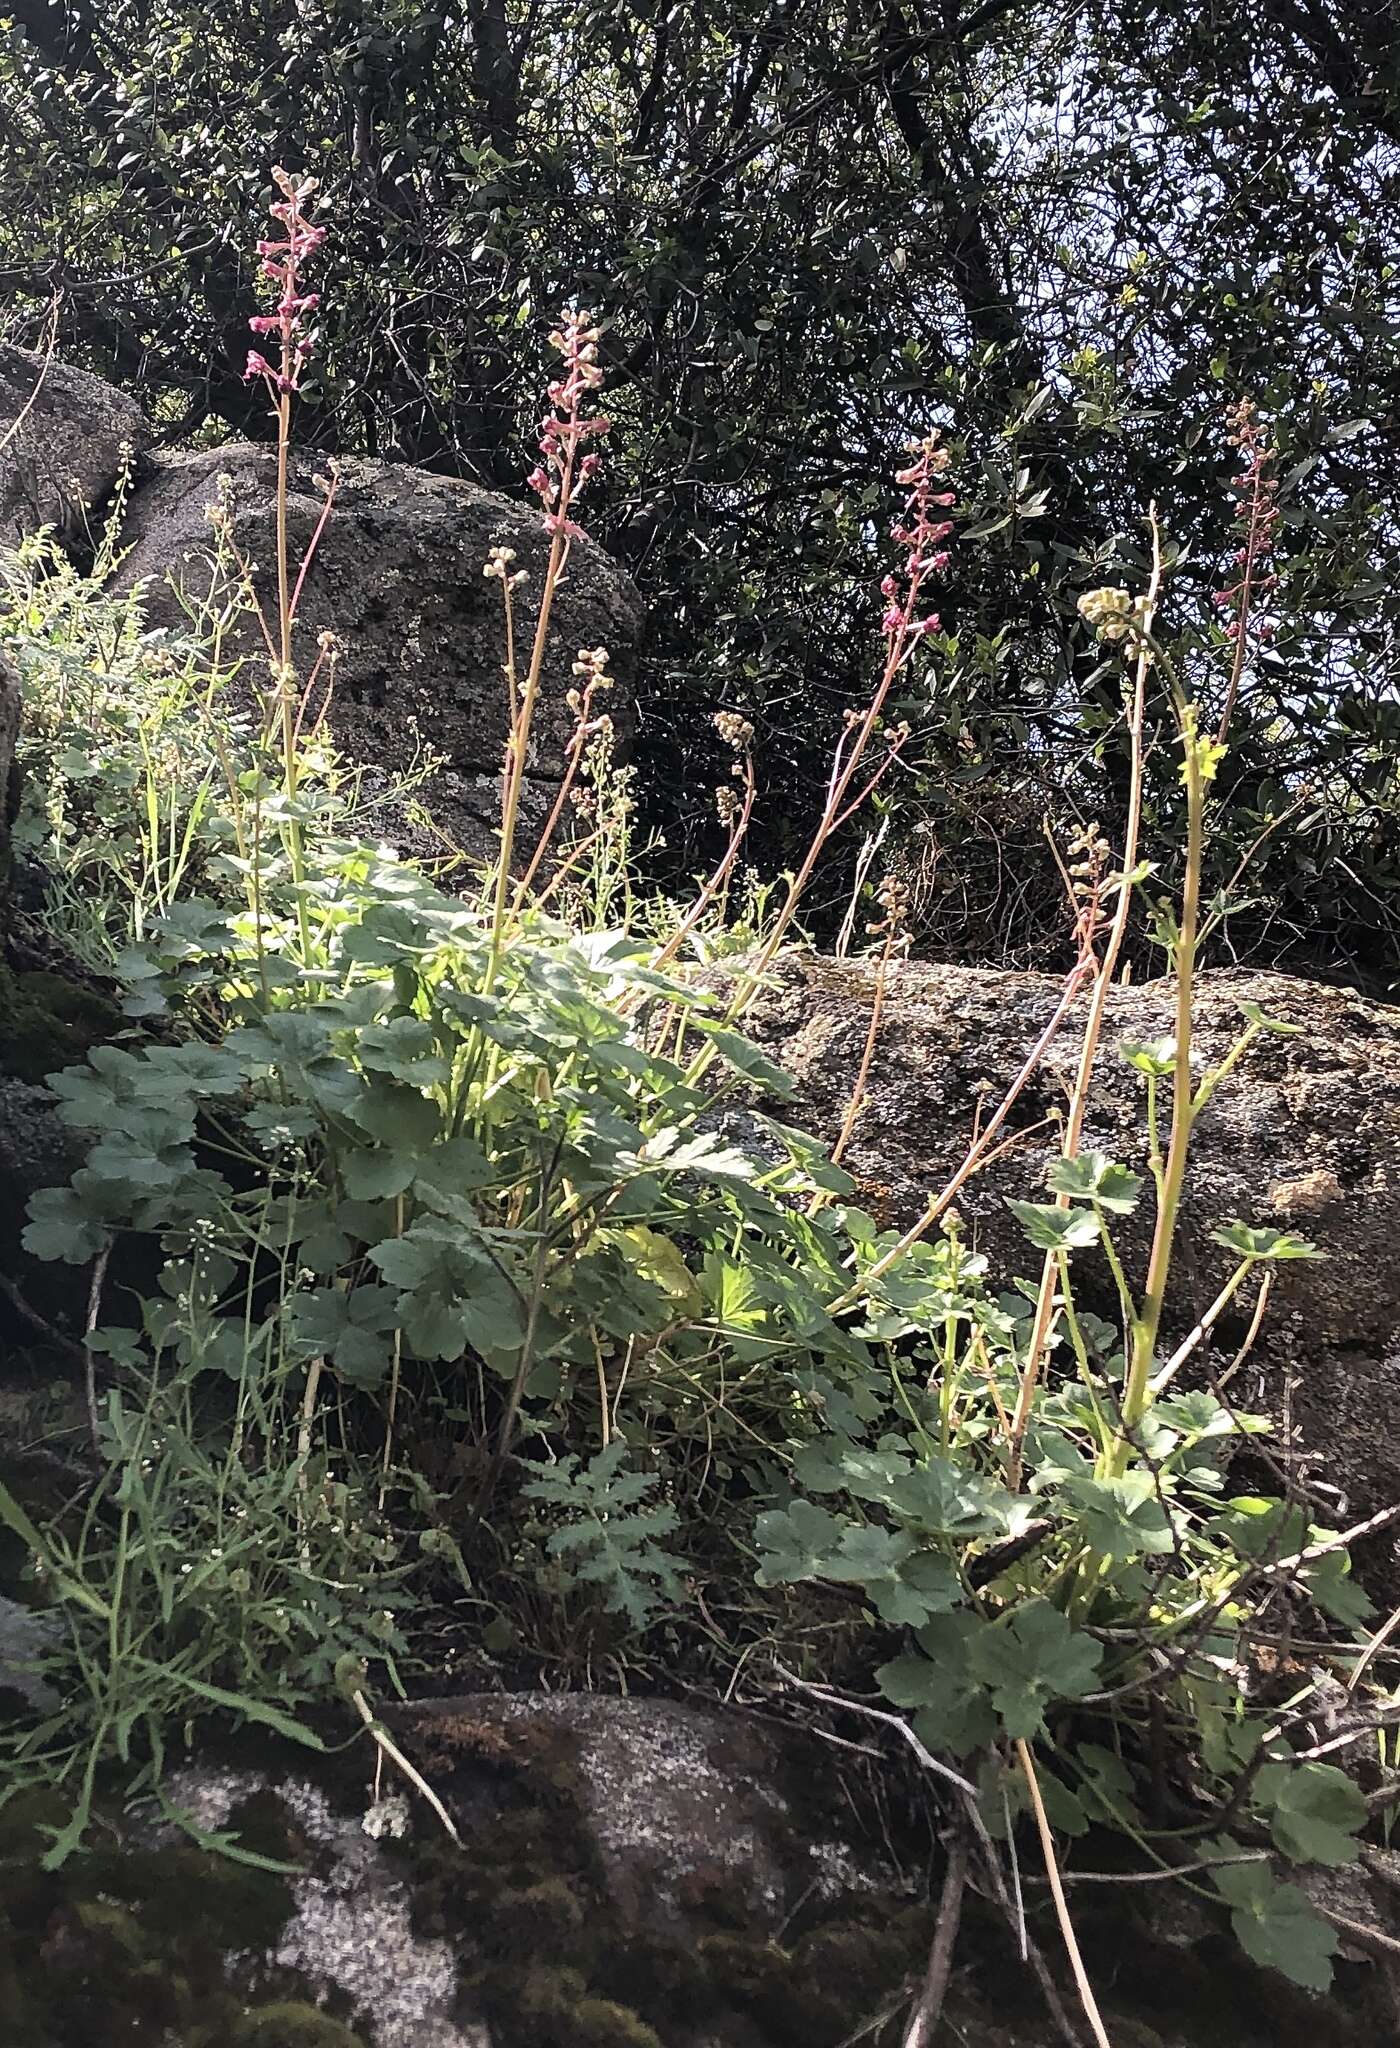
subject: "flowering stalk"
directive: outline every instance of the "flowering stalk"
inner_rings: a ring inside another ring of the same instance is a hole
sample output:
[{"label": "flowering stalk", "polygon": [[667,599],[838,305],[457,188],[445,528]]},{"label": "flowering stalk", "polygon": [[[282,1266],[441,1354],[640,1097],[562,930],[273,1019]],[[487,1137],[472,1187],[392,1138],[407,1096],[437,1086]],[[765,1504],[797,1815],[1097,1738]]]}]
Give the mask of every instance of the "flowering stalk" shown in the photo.
[{"label": "flowering stalk", "polygon": [[1273,473],[1275,453],[1251,400],[1245,398],[1227,414],[1230,445],[1241,450],[1242,469],[1230,482],[1236,498],[1235,517],[1240,543],[1233,558],[1238,580],[1214,593],[1214,603],[1223,612],[1233,612],[1223,629],[1233,644],[1233,659],[1225,702],[1216,733],[1218,743],[1226,738],[1247,661],[1251,625],[1258,644],[1271,643],[1276,630],[1272,617],[1252,618],[1255,596],[1278,585],[1277,574],[1263,567],[1271,556],[1277,532],[1279,483]]},{"label": "flowering stalk", "polygon": [[[297,782],[296,714],[292,639],[297,607],[309,563],[329,516],[332,490],[328,489],[324,510],[293,586],[288,535],[289,459],[293,400],[316,338],[305,322],[319,304],[319,295],[302,291],[301,269],[326,239],[326,229],[311,223],[307,212],[319,185],[312,177],[294,177],[279,166],[271,174],[281,197],[269,208],[282,233],[257,242],[263,277],[278,287],[274,311],[251,318],[249,326],[256,338],[277,341],[277,360],[273,362],[257,348],[248,350],[244,381],[261,380],[269,393],[277,432],[276,532],[275,547],[278,598],[276,632],[272,639],[277,715],[280,721],[285,785],[289,804],[295,801]],[[304,957],[309,951],[309,933],[303,893],[304,870],[301,828],[294,816],[288,820],[288,843]]]},{"label": "flowering stalk", "polygon": [[[1127,711],[1131,759],[1122,867],[1116,882],[1115,907],[1101,957],[1097,950],[1101,895],[1101,843],[1094,832],[1081,835],[1080,883],[1087,884],[1076,924],[1080,959],[1092,962],[1094,983],[1061,1149],[1063,1158],[1078,1156],[1108,998],[1127,933],[1138,855],[1144,788],[1146,693],[1151,657],[1149,644],[1162,578],[1161,541],[1154,507],[1151,517],[1152,569],[1146,597],[1136,605],[1124,589],[1090,591],[1080,600],[1079,611],[1110,644],[1124,640],[1133,630],[1139,633]],[[1019,1489],[1023,1449],[1056,1302],[1060,1263],[1054,1253],[1046,1252],[1009,1437],[1007,1483],[1012,1492]],[[1070,1197],[1058,1193],[1055,1205],[1067,1208]]]},{"label": "flowering stalk", "polygon": [[[1102,1240],[1124,1303],[1126,1360],[1118,1435],[1103,1447],[1100,1476],[1119,1479],[1127,1468],[1136,1435],[1155,1397],[1154,1367],[1195,1121],[1261,1026],[1251,1023],[1226,1059],[1195,1087],[1192,1078],[1193,1010],[1201,941],[1202,886],[1209,790],[1226,747],[1202,732],[1197,705],[1187,700],[1173,677],[1170,661],[1153,634],[1153,615],[1160,584],[1161,557],[1154,519],[1153,575],[1147,596],[1133,602],[1123,590],[1107,589],[1089,593],[1080,603],[1080,611],[1105,640],[1135,640],[1139,680],[1153,663],[1166,671],[1183,757],[1181,773],[1187,808],[1186,856],[1180,910],[1169,948],[1175,987],[1175,1031],[1171,1051],[1172,1103],[1170,1131],[1164,1155],[1158,1145],[1154,1098],[1149,1080],[1150,1163],[1158,1200],[1145,1286],[1135,1307],[1105,1228]],[[1135,704],[1134,764],[1140,774],[1141,700]],[[1021,1443],[1013,1432],[1013,1477],[1017,1473]],[[1060,1258],[1061,1292],[1067,1297],[1067,1262]],[[1101,975],[1095,993],[1098,1012],[1107,985]],[[1036,1328],[1040,1331],[1047,1286],[1043,1283]],[[1087,1086],[1087,1072],[1083,1066],[1077,1104]],[[1119,918],[1127,915],[1120,895]]]},{"label": "flowering stalk", "polygon": [[274,311],[251,318],[249,325],[255,337],[278,341],[278,361],[274,365],[259,349],[248,350],[244,381],[261,379],[268,391],[277,428],[278,454],[276,505],[276,569],[278,584],[278,687],[283,713],[285,739],[290,742],[292,647],[295,601],[304,580],[305,564],[293,593],[287,530],[288,474],[292,402],[300,386],[301,372],[313,349],[315,337],[305,326],[306,316],[319,306],[319,295],[301,291],[301,267],[325,240],[326,230],[311,223],[306,212],[318,187],[315,178],[295,178],[278,166],[271,175],[282,197],[269,208],[283,233],[257,242],[262,275],[279,288]]},{"label": "flowering stalk", "polygon": [[1144,1292],[1129,1332],[1120,1435],[1108,1458],[1108,1477],[1119,1477],[1126,1468],[1135,1434],[1152,1400],[1151,1379],[1183,1194],[1193,1126],[1208,1096],[1192,1090],[1193,1006],[1198,959],[1207,794],[1223,749],[1200,733],[1196,707],[1173,694],[1183,755],[1182,778],[1187,800],[1187,845],[1180,914],[1171,954],[1176,984],[1176,1024],[1173,1055],[1173,1097],[1169,1139],[1158,1195],[1157,1213]]},{"label": "flowering stalk", "polygon": [[733,750],[732,776],[742,787],[742,796],[729,784],[720,784],[715,792],[718,818],[730,835],[721,858],[699,890],[690,910],[656,957],[654,964],[660,968],[674,960],[713,902],[725,890],[749,828],[756,796],[756,785],[752,749],[754,730],[751,722],[736,713],[720,711],[711,720],[720,736]]},{"label": "flowering stalk", "polygon": [[[493,981],[505,935],[511,870],[529,742],[539,692],[553,599],[565,571],[570,545],[582,532],[572,517],[573,502],[600,467],[601,457],[585,444],[610,430],[610,420],[587,410],[603,379],[598,359],[599,331],[590,312],[581,309],[565,315],[550,341],[562,358],[562,374],[547,386],[551,409],[541,423],[538,447],[541,458],[528,480],[542,502],[550,549],[528,670],[516,701],[513,659],[507,662],[512,711],[503,785],[501,845],[496,879],[488,985]],[[502,575],[508,600],[512,579]]]},{"label": "flowering stalk", "polygon": [[855,789],[857,774],[880,724],[894,683],[926,636],[940,631],[940,616],[924,610],[926,584],[946,567],[949,557],[945,544],[954,528],[945,513],[955,502],[955,493],[939,487],[951,460],[935,432],[909,446],[910,459],[895,477],[906,493],[904,512],[890,532],[905,553],[899,574],[887,574],[879,587],[886,604],[881,623],[886,652],[882,670],[864,714],[846,711],[844,730],[835,750],[823,808],[807,852],[791,880],[772,929],[755,962],[738,986],[728,1012],[730,1022],[747,1006],[784,941],[819,860],[830,838],[867,800],[888,771],[910,735],[906,724],[885,728],[886,754],[861,787]]},{"label": "flowering stalk", "polygon": [[[871,1012],[862,1056],[837,1138],[830,1151],[831,1165],[839,1165],[849,1145],[865,1103],[884,1010],[890,966],[896,954],[907,954],[911,937],[905,928],[909,906],[908,889],[898,877],[889,874],[882,882],[876,895],[884,917],[867,925],[867,935],[883,940],[876,962]],[[818,1188],[809,1205],[809,1213],[815,1213],[829,1199],[825,1192]]]},{"label": "flowering stalk", "polygon": [[608,673],[608,650],[601,646],[591,649],[581,649],[572,669],[579,682],[567,692],[566,703],[575,716],[575,726],[567,752],[565,772],[550,812],[514,898],[511,911],[518,917],[548,850],[580,772],[587,749],[608,722],[606,713],[595,717],[592,704],[598,692],[613,688],[613,679]]},{"label": "flowering stalk", "polygon": [[[297,705],[293,733],[294,748],[299,755],[304,735],[316,736],[328,716],[335,689],[336,667],[340,650],[339,641],[327,630],[319,636],[317,657],[302,688]],[[320,705],[308,725],[308,715],[311,710],[323,669],[327,672]]]}]

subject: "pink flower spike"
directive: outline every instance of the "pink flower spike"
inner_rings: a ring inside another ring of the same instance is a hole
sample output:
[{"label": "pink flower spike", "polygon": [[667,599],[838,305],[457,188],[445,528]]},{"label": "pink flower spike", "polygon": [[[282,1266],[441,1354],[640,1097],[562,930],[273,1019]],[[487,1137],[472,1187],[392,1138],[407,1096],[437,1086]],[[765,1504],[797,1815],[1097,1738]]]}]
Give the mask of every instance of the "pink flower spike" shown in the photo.
[{"label": "pink flower spike", "polygon": [[[315,179],[293,177],[278,167],[272,174],[280,195],[269,207],[270,216],[284,228],[283,236],[260,239],[256,244],[260,276],[278,289],[276,309],[256,315],[248,324],[256,336],[278,336],[293,365],[302,363],[311,355],[317,336],[303,326],[304,317],[319,305],[319,294],[300,292],[299,264],[326,239],[326,229],[312,225],[303,213],[317,189]],[[255,351],[249,352],[247,377],[263,376],[277,393],[289,394],[299,389],[296,374],[286,374]]]},{"label": "pink flower spike", "polygon": [[934,507],[945,510],[957,500],[954,492],[933,488],[949,468],[949,456],[934,432],[909,447],[912,458],[896,470],[896,481],[906,490],[903,515],[890,524],[890,537],[904,553],[900,571],[886,574],[880,582],[881,595],[888,601],[880,626],[889,643],[887,680],[907,660],[918,642],[929,634],[941,631],[941,616],[934,612],[917,619],[912,616],[926,578],[946,568],[950,552],[937,544],[953,534],[953,521],[933,518]]}]

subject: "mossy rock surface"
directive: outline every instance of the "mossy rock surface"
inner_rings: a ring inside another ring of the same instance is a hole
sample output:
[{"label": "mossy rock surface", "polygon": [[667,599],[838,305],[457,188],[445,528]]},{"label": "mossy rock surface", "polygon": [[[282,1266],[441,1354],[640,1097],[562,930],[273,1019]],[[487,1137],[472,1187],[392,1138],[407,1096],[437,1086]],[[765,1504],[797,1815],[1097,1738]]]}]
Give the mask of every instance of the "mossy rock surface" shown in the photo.
[{"label": "mossy rock surface", "polygon": [[[45,1826],[63,1819],[53,1801],[23,1799],[0,1811],[0,2044],[29,2048],[87,2048],[118,2040],[135,2048],[412,2048],[412,2020],[384,2018],[427,1943],[446,1965],[422,2037],[499,2048],[833,2048],[857,2037],[873,2048],[897,2048],[927,1953],[933,1907],[922,1891],[865,1883],[776,1900],[769,1918],[743,1917],[748,1893],[741,1875],[728,1894],[714,1866],[668,1919],[639,1918],[617,1891],[598,1841],[578,1751],[547,1728],[508,1730],[465,1708],[430,1746],[419,1729],[413,1752],[456,1813],[463,1840],[454,1845],[418,1804],[407,1837],[369,1844],[360,1827],[368,1769],[358,1748],[321,1760],[313,1786],[302,1757],[230,1770],[209,1766],[208,1778],[235,1787],[209,1825],[235,1833],[244,1849],[297,1867],[291,1879],[213,1855],[184,1840],[154,1845],[119,1812],[103,1845],[54,1874],[38,1870]],[[1159,1932],[1137,1895],[1085,1898],[1077,1921],[1114,2048],[1368,2048],[1391,2035],[1380,1971],[1344,1962],[1333,1999],[1314,1999],[1249,1964],[1208,1914],[1188,1943]],[[970,1895],[946,2024],[966,2048],[1051,2048],[1057,2037],[1007,1929],[985,1901]],[[399,1913],[406,1971],[380,1958],[350,1974],[345,1930],[364,1907]],[[307,1947],[306,1887],[337,1900],[326,1948]],[[1059,1970],[1054,1923],[1041,1904],[1033,1911],[1046,1953]]]},{"label": "mossy rock surface", "polygon": [[[132,2048],[368,2048],[362,2037],[309,2000],[308,1987],[289,1972],[255,1967],[248,1983],[237,1982],[227,1963],[231,1953],[257,1958],[274,1950],[291,1908],[288,1886],[277,1874],[210,1853],[183,1839],[159,1846],[116,1838],[117,1815],[107,1845],[70,1860],[57,1872],[43,1872],[39,1862],[63,1811],[51,1797],[28,1794],[0,1810],[0,2040],[9,2048],[102,2048],[119,2042]],[[233,1822],[248,1846],[285,1847],[288,1831],[277,1827],[277,1802],[271,1797],[251,1803]]]},{"label": "mossy rock surface", "polygon": [[[766,2048],[832,2048],[868,2023],[921,1958],[925,1919],[869,1889],[826,1884],[809,1851],[831,1838],[820,1758],[803,1747],[800,1770],[787,1771],[785,1747],[739,1716],[709,1715],[668,1702],[480,1695],[403,1710],[396,1718],[413,1753],[463,1821],[463,1849],[425,1832],[385,1849],[402,1869],[420,1934],[449,1940],[461,1960],[464,1988],[489,2023],[493,2048],[681,2048],[697,2042],[755,2042]],[[898,2037],[893,2025],[867,2035],[872,2048],[888,2048]]]},{"label": "mossy rock surface", "polygon": [[19,972],[0,963],[0,1073],[31,1084],[40,1084],[48,1074],[80,1061],[91,1048],[114,1036],[125,1021],[116,1002],[101,992],[48,968]]},{"label": "mossy rock surface", "polygon": [[[520,1714],[480,1696],[403,1714],[409,1744],[465,1825],[463,1850],[426,1831],[388,1849],[404,1872],[422,1930],[449,1940],[461,1961],[464,1988],[489,2021],[493,2048],[833,2048],[857,2037],[873,2048],[897,2048],[926,1960],[934,1907],[893,1880],[875,1884],[853,1845],[848,1886],[795,1887],[764,1914],[755,1914],[747,1870],[727,1867],[713,1840],[696,1845],[695,1869],[673,1885],[670,1917],[639,1911],[628,1887],[615,1883],[616,1815],[600,1820],[590,1744],[617,1705],[608,1787],[628,1773],[627,1729],[645,1710],[644,1702],[536,1703]],[[1323,2001],[1252,1965],[1207,1910],[1190,1946],[1160,1932],[1134,1889],[1099,1888],[1080,1902],[1081,1931],[1115,2048],[1364,2048],[1387,2036],[1384,1984],[1372,1967],[1340,1964],[1337,1996]],[[1034,1979],[997,1914],[970,1898],[948,2024],[972,2048],[1051,2048],[1058,2038]],[[795,1771],[778,1762],[776,1783],[787,1812],[771,1823],[794,1836],[777,1857],[821,1837],[827,1821],[809,1747],[797,1748]],[[742,1779],[753,1756],[718,1717],[709,1759]],[[1067,2010],[1075,2003],[1048,1908],[1036,1907],[1041,1943],[1057,1970]],[[640,1806],[651,1801],[664,1830],[665,1789],[636,1772]],[[644,1868],[656,1871],[655,1845],[644,1845]]]},{"label": "mossy rock surface", "polygon": [[311,2004],[297,2001],[281,2001],[248,2014],[229,2041],[228,2048],[363,2048],[362,2038]]}]

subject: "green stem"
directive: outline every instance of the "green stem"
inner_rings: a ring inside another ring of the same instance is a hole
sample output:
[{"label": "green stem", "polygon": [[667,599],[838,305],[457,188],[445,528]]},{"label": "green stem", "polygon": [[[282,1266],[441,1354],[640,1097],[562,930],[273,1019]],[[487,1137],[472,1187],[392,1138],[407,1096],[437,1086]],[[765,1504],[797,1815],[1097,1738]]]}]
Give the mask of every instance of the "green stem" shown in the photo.
[{"label": "green stem", "polygon": [[1066,1324],[1080,1377],[1084,1384],[1095,1415],[1101,1445],[1109,1440],[1109,1424],[1096,1390],[1092,1368],[1072,1292],[1069,1254],[1062,1250],[1053,1255],[1057,1262],[1059,1288]]},{"label": "green stem", "polygon": [[1179,931],[1174,950],[1176,982],[1176,1034],[1171,1122],[1144,1297],[1129,1334],[1130,1355],[1123,1397],[1122,1432],[1112,1460],[1112,1474],[1121,1476],[1131,1452],[1131,1438],[1150,1404],[1152,1366],[1159,1334],[1185,1181],[1195,1111],[1191,1075],[1193,1007],[1203,862],[1206,778],[1192,706],[1176,701],[1184,749],[1184,771],[1188,813],[1186,863]]},{"label": "green stem", "polygon": [[1161,1147],[1158,1093],[1158,1076],[1150,1071],[1147,1077],[1147,1113],[1149,1144],[1149,1167],[1160,1203],[1163,1181],[1164,1160]]},{"label": "green stem", "polygon": [[130,1526],[130,1509],[122,1509],[119,1524],[112,1591],[108,1615],[109,1655],[109,1684],[115,1684],[117,1670],[122,1660],[119,1634],[122,1602],[124,1594]]},{"label": "green stem", "polygon": [[1112,1236],[1102,1207],[1096,1203],[1095,1210],[1100,1224],[1100,1240],[1115,1284],[1124,1318],[1124,1328],[1130,1326],[1133,1316],[1133,1308],[1131,1292],[1122,1260]]},{"label": "green stem", "polygon": [[568,546],[567,524],[572,490],[574,455],[571,449],[566,462],[557,504],[559,522],[553,534],[527,676],[508,742],[508,761],[502,815],[502,833],[492,918],[490,953],[482,993],[491,993],[504,943],[512,861],[529,739],[539,692],[553,601]]},{"label": "green stem", "polygon": [[[278,445],[276,503],[276,566],[278,591],[279,663],[276,685],[280,717],[284,784],[289,812],[295,805],[297,797],[297,747],[293,700],[292,632],[293,624],[288,524],[289,460],[291,425],[291,392],[285,389],[278,398]],[[310,966],[311,942],[304,892],[305,875],[303,838],[299,821],[290,814],[286,821],[285,840],[291,869],[303,966]],[[290,379],[292,371],[291,344],[284,343],[283,380]]]}]

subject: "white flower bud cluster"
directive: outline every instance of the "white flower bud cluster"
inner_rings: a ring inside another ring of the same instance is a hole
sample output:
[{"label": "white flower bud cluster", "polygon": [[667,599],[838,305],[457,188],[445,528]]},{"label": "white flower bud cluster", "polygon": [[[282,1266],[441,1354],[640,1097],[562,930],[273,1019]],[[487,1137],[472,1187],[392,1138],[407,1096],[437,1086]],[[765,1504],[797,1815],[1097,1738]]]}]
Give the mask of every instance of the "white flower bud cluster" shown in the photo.
[{"label": "white flower bud cluster", "polygon": [[610,656],[607,648],[600,646],[591,649],[580,649],[572,667],[572,674],[581,681],[566,692],[566,705],[577,716],[583,714],[588,700],[593,692],[613,688],[614,680],[608,672]]},{"label": "white flower bud cluster", "polygon": [[1096,892],[1111,855],[1111,845],[1103,835],[1098,820],[1091,820],[1077,829],[1069,841],[1070,864],[1068,868],[1075,894],[1081,898],[1087,898]]},{"label": "white flower bud cluster", "polygon": [[481,572],[486,580],[499,580],[507,590],[513,590],[528,579],[528,572],[524,570],[512,570],[511,565],[516,561],[516,550],[503,546],[495,546],[491,550]]},{"label": "white flower bud cluster", "polygon": [[1145,623],[1148,602],[1141,598],[1135,600],[1124,587],[1104,586],[1083,593],[1079,598],[1077,608],[1086,623],[1092,627],[1100,638],[1110,642],[1119,642],[1127,638],[1134,628]]},{"label": "white flower bud cluster", "polygon": [[741,752],[750,746],[754,737],[754,728],[751,722],[737,713],[720,710],[713,715],[712,724],[719,737],[736,752]]}]

